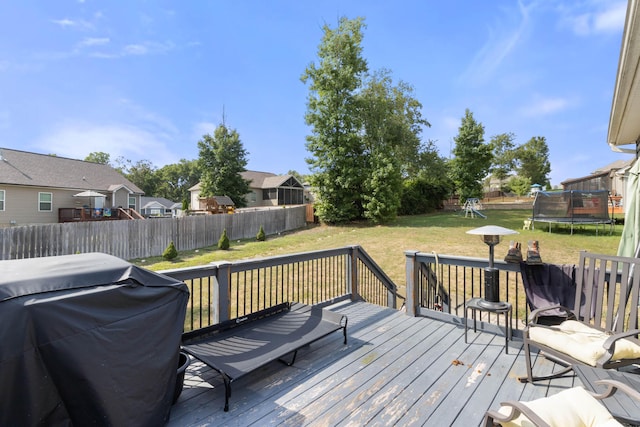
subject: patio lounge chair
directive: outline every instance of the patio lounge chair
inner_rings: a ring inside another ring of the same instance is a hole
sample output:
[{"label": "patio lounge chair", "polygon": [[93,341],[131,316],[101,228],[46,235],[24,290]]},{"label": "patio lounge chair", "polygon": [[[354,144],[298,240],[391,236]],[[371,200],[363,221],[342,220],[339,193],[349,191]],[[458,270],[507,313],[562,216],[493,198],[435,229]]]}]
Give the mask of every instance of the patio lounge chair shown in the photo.
[{"label": "patio lounge chair", "polygon": [[583,427],[592,426],[607,427],[622,426],[602,404],[600,400],[615,391],[615,385],[611,385],[607,391],[600,395],[593,395],[580,386],[564,390],[554,395],[547,397],[527,402],[517,401],[502,402],[499,411],[490,410],[486,412],[483,425],[487,427],[498,425],[508,427],[515,426],[562,427]]},{"label": "patio lounge chair", "polygon": [[[582,364],[605,369],[618,368],[640,362],[640,341],[638,341],[638,304],[640,293],[640,272],[633,273],[640,268],[640,258],[622,257],[581,252],[579,264],[576,269],[576,289],[574,307],[569,308],[558,305],[540,308],[531,312],[528,325],[523,332],[527,376],[519,379],[523,381],[532,381],[562,376],[571,370],[573,364]],[[540,349],[543,355],[567,368],[548,376],[534,377],[532,373],[531,347]],[[545,325],[540,322],[542,315],[549,311],[566,316],[567,320],[562,321],[559,325]]]}]

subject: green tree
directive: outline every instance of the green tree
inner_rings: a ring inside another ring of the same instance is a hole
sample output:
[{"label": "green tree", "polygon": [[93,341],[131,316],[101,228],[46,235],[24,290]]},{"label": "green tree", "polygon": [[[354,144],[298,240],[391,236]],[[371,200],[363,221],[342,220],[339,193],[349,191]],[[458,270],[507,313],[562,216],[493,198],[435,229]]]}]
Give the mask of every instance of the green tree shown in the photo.
[{"label": "green tree", "polygon": [[163,250],[162,257],[166,260],[171,260],[175,259],[178,255],[178,252],[175,246],[173,241],[172,240],[164,251]]},{"label": "green tree", "polygon": [[117,165],[116,170],[123,174],[126,178],[137,186],[148,196],[156,196],[156,191],[160,182],[157,173],[157,169],[149,160],[140,160],[134,163],[130,160],[119,157],[116,161]]},{"label": "green tree", "polygon": [[261,225],[258,232],[256,236],[256,240],[259,241],[265,241],[266,237],[263,226]]},{"label": "green tree", "polygon": [[518,176],[516,177],[512,177],[509,181],[509,188],[519,196],[523,196],[527,194],[531,191],[531,182],[529,178],[525,177]]},{"label": "green tree", "polygon": [[189,188],[197,184],[200,180],[201,175],[197,160],[191,160],[181,159],[178,163],[166,165],[159,169],[157,173],[159,180],[158,186],[156,192],[156,197],[163,197],[173,201],[178,202],[190,198]]},{"label": "green tree", "polygon": [[454,189],[454,184],[449,175],[449,168],[448,161],[439,155],[438,151],[433,141],[426,141],[421,147],[409,171],[409,177],[404,179],[399,214],[404,215],[414,215],[428,213],[442,207],[443,201],[451,195]]},{"label": "green tree", "polygon": [[454,139],[456,144],[453,151],[454,157],[450,162],[452,179],[456,186],[461,202],[473,197],[481,198],[483,194],[482,180],[486,177],[490,169],[492,161],[492,156],[491,147],[484,143],[484,126],[475,120],[469,109],[466,109],[464,118],[462,119],[458,134]]},{"label": "green tree", "polygon": [[199,151],[199,165],[201,173],[201,196],[209,197],[226,195],[232,199],[236,207],[240,208],[247,206],[246,196],[249,191],[249,181],[241,177],[240,173],[246,171],[247,159],[247,153],[240,140],[239,135],[235,129],[231,130],[223,123],[215,129],[213,137],[207,133],[198,143]]},{"label": "green tree", "polygon": [[360,136],[362,125],[359,109],[358,91],[368,70],[367,63],[362,56],[363,18],[352,20],[342,17],[336,30],[324,25],[322,41],[318,48],[318,63],[311,63],[306,69],[301,78],[303,83],[309,83],[309,91],[305,121],[311,128],[311,135],[307,136],[306,148],[312,154],[307,160],[311,170],[310,183],[314,187],[317,197],[315,205],[317,215],[326,222],[335,223],[361,218],[363,213],[362,199],[358,196],[363,193],[363,178],[366,173],[366,165],[363,158],[363,148]]},{"label": "green tree", "polygon": [[491,169],[491,174],[501,182],[507,179],[509,175],[515,168],[515,146],[514,142],[515,136],[513,133],[504,133],[495,135],[491,138],[490,145],[493,155],[493,163]]},{"label": "green tree", "polygon": [[132,182],[142,189],[146,196],[155,196],[160,181],[158,176],[156,173],[157,169],[149,160],[139,160],[130,167],[128,171],[127,178]]},{"label": "green tree", "polygon": [[90,162],[98,163],[101,164],[106,165],[110,165],[110,154],[109,154],[105,152],[92,152],[83,160]]},{"label": "green tree", "polygon": [[219,239],[217,247],[222,250],[228,250],[230,247],[230,241],[229,239],[225,227],[222,234]]},{"label": "green tree", "polygon": [[394,86],[388,71],[384,70],[373,74],[360,94],[363,125],[362,140],[368,173],[364,174],[363,195],[364,216],[376,223],[389,221],[397,215],[401,200],[403,176],[406,177],[411,166],[419,154],[421,143],[419,135],[423,126],[429,126],[428,122],[421,117],[422,106],[413,96],[413,89],[403,81]]},{"label": "green tree", "polygon": [[517,148],[516,152],[517,162],[517,169],[520,176],[529,178],[531,184],[540,184],[548,189],[550,186],[549,175],[551,171],[551,167],[549,159],[549,149],[546,142],[546,137],[533,137],[526,143]]}]

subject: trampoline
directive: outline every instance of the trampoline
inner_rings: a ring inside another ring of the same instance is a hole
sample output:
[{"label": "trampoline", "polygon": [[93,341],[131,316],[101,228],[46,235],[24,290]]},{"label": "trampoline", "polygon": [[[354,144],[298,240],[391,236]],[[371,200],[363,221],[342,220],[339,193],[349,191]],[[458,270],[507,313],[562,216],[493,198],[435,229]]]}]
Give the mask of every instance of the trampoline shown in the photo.
[{"label": "trampoline", "polygon": [[536,222],[548,223],[550,233],[553,224],[560,224],[569,225],[572,235],[575,225],[596,225],[596,235],[601,224],[604,228],[608,223],[611,233],[613,224],[612,215],[609,211],[610,197],[608,190],[590,191],[568,190],[564,191],[537,191],[533,205],[532,226],[534,230]]}]

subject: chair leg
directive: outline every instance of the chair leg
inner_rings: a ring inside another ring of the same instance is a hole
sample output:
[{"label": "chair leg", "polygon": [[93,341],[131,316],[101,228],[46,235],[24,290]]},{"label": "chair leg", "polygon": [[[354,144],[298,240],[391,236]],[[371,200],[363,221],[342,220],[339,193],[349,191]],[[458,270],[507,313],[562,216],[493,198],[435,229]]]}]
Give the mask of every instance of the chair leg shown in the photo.
[{"label": "chair leg", "polygon": [[530,350],[528,341],[525,336],[523,348],[524,353],[527,375],[526,377],[518,377],[518,381],[523,382],[528,382],[533,383],[532,366]]},{"label": "chair leg", "polygon": [[[552,374],[547,375],[543,376],[538,376],[534,377],[532,373],[532,363],[531,358],[530,347],[527,339],[525,337],[523,348],[525,355],[525,360],[527,375],[523,376],[517,378],[519,382],[525,383],[527,382],[532,383],[536,381],[543,380],[558,378],[563,376],[571,371],[572,371],[572,365],[569,365],[562,369]],[[554,363],[558,363],[556,360]]]}]

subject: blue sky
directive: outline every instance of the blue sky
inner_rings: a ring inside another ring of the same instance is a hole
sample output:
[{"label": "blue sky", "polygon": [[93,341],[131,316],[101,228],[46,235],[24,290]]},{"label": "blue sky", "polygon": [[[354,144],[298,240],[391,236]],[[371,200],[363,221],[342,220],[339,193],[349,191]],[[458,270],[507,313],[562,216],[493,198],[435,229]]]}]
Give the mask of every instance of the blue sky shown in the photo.
[{"label": "blue sky", "polygon": [[198,157],[197,140],[220,124],[224,113],[227,125],[237,130],[248,153],[248,169],[281,174],[293,169],[307,174],[305,137],[310,132],[304,121],[308,88],[299,79],[307,65],[315,61],[324,23],[335,29],[339,17],[365,17],[363,52],[371,70],[390,69],[395,82],[402,80],[414,86],[415,96],[423,105],[423,116],[433,125],[422,133],[423,140],[434,140],[442,156],[448,157],[466,107],[485,128],[485,140],[503,132],[513,132],[519,145],[538,135],[546,137],[550,150],[552,184],[587,175],[596,169],[629,156],[610,151],[606,137],[627,1],[610,0],[536,1],[495,0],[397,1],[360,0],[356,1],[126,1],[68,0],[46,1],[24,0],[0,3],[0,147],[80,158],[99,150],[135,161],[150,160],[156,167]]}]

